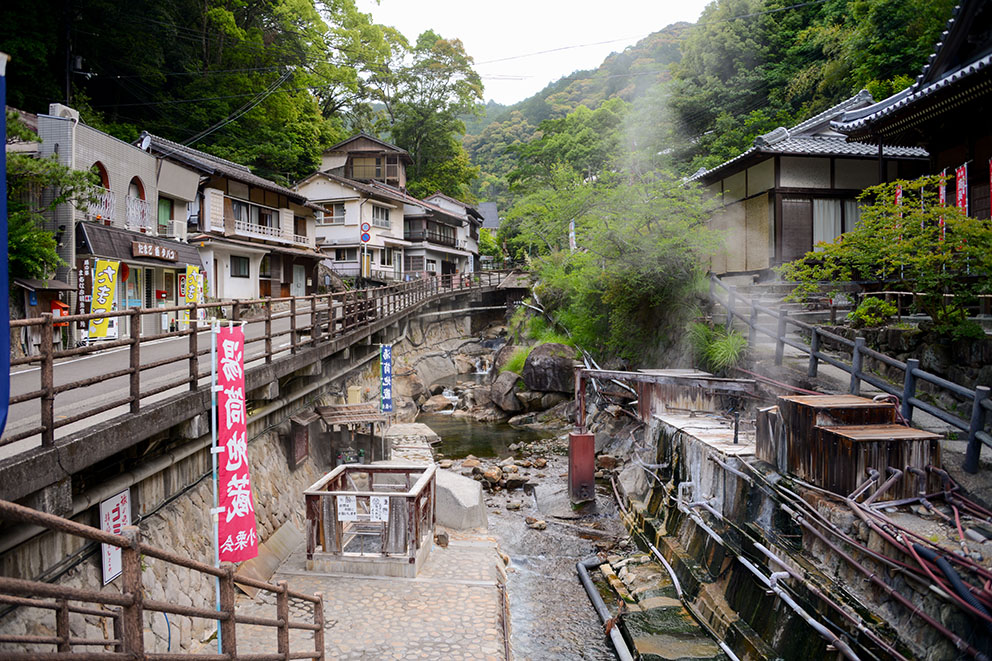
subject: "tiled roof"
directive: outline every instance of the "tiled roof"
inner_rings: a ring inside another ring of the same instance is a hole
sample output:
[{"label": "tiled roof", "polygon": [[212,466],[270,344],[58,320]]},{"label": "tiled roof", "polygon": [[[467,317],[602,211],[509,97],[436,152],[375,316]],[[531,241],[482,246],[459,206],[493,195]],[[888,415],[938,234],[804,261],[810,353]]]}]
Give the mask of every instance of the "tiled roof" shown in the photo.
[{"label": "tiled roof", "polygon": [[224,176],[254,186],[282,194],[299,203],[305,203],[308,199],[298,192],[256,175],[251,172],[248,167],[180,144],[155,135],[146,134],[151,139],[150,150],[157,153],[161,157],[170,157],[183,162],[206,173]]},{"label": "tiled roof", "polygon": [[78,224],[77,243],[77,251],[83,254],[90,254],[102,257],[110,257],[134,263],[159,263],[155,259],[135,258],[132,253],[132,242],[136,241],[155,245],[176,251],[177,262],[161,262],[160,266],[169,266],[173,264],[188,264],[203,266],[197,249],[188,243],[165,238],[160,238],[115,227],[84,222]]},{"label": "tiled roof", "polygon": [[479,209],[484,219],[483,226],[484,228],[495,229],[499,227],[499,218],[497,204],[494,202],[484,202],[480,204]]}]

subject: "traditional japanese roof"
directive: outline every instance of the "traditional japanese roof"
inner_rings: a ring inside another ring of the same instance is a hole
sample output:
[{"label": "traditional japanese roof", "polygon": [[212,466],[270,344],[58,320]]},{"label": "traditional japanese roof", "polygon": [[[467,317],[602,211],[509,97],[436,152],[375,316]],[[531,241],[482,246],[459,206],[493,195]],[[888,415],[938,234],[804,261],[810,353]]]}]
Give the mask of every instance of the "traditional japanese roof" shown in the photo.
[{"label": "traditional japanese roof", "polygon": [[[116,227],[87,222],[82,222],[77,225],[77,254],[109,258],[136,264],[142,264],[154,267],[170,267],[180,264],[203,267],[198,251],[190,244],[172,239],[165,239]],[[177,261],[173,262],[151,258],[133,256],[132,243],[137,242],[151,244],[176,251]]]},{"label": "traditional japanese roof", "polygon": [[149,151],[161,157],[174,159],[206,174],[217,175],[240,181],[249,185],[285,195],[295,202],[302,204],[307,203],[307,198],[298,192],[252,173],[248,167],[180,144],[167,139],[144,132],[138,143],[146,136],[150,137]]},{"label": "traditional japanese roof", "polygon": [[403,203],[407,201],[406,196],[393,192],[401,190],[389,187],[385,190],[378,190],[368,183],[347,178],[330,172],[319,171],[311,174],[298,182],[295,186],[298,187],[320,177],[340,184],[371,197],[385,201]]},{"label": "traditional japanese roof", "polygon": [[885,143],[897,139],[902,145],[916,142],[906,131],[930,118],[971,102],[992,96],[992,9],[989,4],[980,0],[964,0],[956,8],[934,52],[913,84],[901,91],[871,106],[846,113],[833,124],[834,129],[849,136],[849,140],[878,143],[880,137]]},{"label": "traditional japanese roof", "polygon": [[[855,109],[870,106],[872,98],[866,89],[818,114],[790,128],[781,127],[755,138],[754,146],[736,157],[710,169],[695,173],[688,180],[706,183],[727,175],[771,155],[869,158],[877,157],[877,147],[865,144],[847,142],[847,138],[831,128],[832,121]],[[928,156],[926,150],[918,147],[884,146],[883,157],[890,158],[922,159]]]},{"label": "traditional japanese roof", "polygon": [[264,252],[277,253],[300,257],[306,257],[318,259],[321,258],[321,254],[316,250],[297,248],[273,244],[268,244],[255,242],[228,237],[221,237],[216,235],[201,233],[189,238],[191,243],[208,243],[226,244],[240,248]]},{"label": "traditional japanese roof", "polygon": [[499,218],[497,204],[494,202],[484,202],[479,205],[480,214],[481,212],[483,219],[482,227],[489,229],[497,229],[500,223]]},{"label": "traditional japanese roof", "polygon": [[340,151],[348,151],[341,148],[349,144],[358,140],[363,139],[370,141],[382,147],[384,150],[396,152],[402,156],[407,163],[412,163],[412,158],[408,152],[401,148],[362,131],[360,133],[350,137],[326,149],[324,153]]},{"label": "traditional japanese roof", "polygon": [[483,217],[476,208],[462,201],[447,195],[439,191],[435,192],[424,199],[428,200],[435,198],[441,198],[458,205],[464,208],[467,215],[475,218],[481,220]]}]

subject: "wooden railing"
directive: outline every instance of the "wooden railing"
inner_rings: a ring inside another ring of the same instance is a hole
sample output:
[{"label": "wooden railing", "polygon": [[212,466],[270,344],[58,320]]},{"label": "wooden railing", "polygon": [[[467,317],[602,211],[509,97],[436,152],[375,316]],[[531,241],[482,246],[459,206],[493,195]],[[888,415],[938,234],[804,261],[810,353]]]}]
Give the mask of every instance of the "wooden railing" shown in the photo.
[{"label": "wooden railing", "polygon": [[[420,549],[432,541],[435,522],[435,491],[436,469],[434,464],[414,466],[345,464],[339,466],[305,490],[307,529],[307,559],[311,560],[317,551],[337,557],[366,555],[402,557],[413,563]],[[356,521],[342,520],[338,505],[338,496],[354,497],[356,501]],[[388,497],[388,521],[378,521],[371,517],[372,508],[369,500],[374,497]]]},{"label": "wooden railing", "polygon": [[[118,535],[6,501],[0,501],[0,520],[31,524],[121,549],[122,573],[120,577],[120,591],[101,591],[9,577],[0,577],[0,603],[15,607],[50,611],[54,618],[54,635],[0,635],[0,643],[8,647],[0,651],[0,657],[11,660],[38,661],[45,659],[111,658],[164,660],[185,658],[218,660],[239,659],[256,661],[301,658],[324,660],[324,620],[322,594],[309,595],[289,590],[285,581],[274,584],[241,576],[235,578],[232,563],[222,563],[217,567],[186,558],[142,542],[137,527],[127,527]],[[218,622],[220,654],[154,653],[145,650],[144,611],[158,612]],[[149,558],[161,560],[173,568],[182,568],[215,577],[219,580],[219,602],[215,610],[148,599],[143,582],[143,566]],[[235,582],[276,595],[276,609],[272,618],[238,615],[235,606]],[[238,653],[236,624],[246,624],[276,629],[276,651],[268,654]],[[69,618],[72,613],[109,619],[113,639],[72,637]],[[313,649],[290,651],[290,630],[313,631]],[[290,620],[290,599],[306,602],[312,606],[312,620]],[[38,646],[55,646],[56,652],[28,651]],[[40,624],[44,615],[38,614],[33,619]],[[73,651],[78,647],[86,647],[88,652]]]},{"label": "wooden railing", "polygon": [[[981,386],[971,389],[920,369],[918,359],[909,359],[904,362],[868,348],[862,336],[851,340],[789,316],[788,311],[771,309],[751,300],[747,306],[747,315],[737,312],[737,305],[742,302],[732,287],[728,287],[715,276],[711,276],[710,295],[712,301],[721,305],[727,310],[726,324],[729,329],[737,318],[749,328],[749,344],[754,344],[758,332],[776,341],[775,364],[782,365],[785,345],[809,355],[808,377],[816,377],[820,360],[851,374],[849,392],[858,396],[863,381],[899,399],[901,415],[908,422],[912,420],[914,410],[918,409],[935,417],[967,435],[968,444],[963,469],[970,473],[978,472],[982,444],[992,447],[992,436],[986,428],[992,406],[989,387]],[[937,405],[924,401],[918,397],[917,385],[921,381],[951,393],[970,407],[970,415],[967,420]],[[865,369],[864,364],[866,357],[903,372],[902,385],[896,385]],[[850,352],[850,364],[822,351],[821,345],[825,339]],[[790,325],[810,334],[810,344],[787,337]],[[775,323],[774,329],[762,325],[760,315],[768,315]],[[726,299],[721,299],[718,289],[726,293]]]},{"label": "wooden railing", "polygon": [[[40,330],[39,352],[10,360],[12,368],[33,364],[39,366],[39,388],[10,395],[10,406],[37,401],[41,409],[38,424],[16,425],[13,415],[0,446],[40,435],[42,446],[53,446],[58,429],[125,405],[133,415],[140,411],[144,399],[178,388],[199,389],[200,380],[210,375],[209,361],[200,358],[210,353],[209,337],[199,335],[207,329],[208,321],[195,321],[202,311],[208,319],[226,319],[246,322],[246,363],[262,361],[268,365],[278,354],[291,354],[360,331],[381,320],[400,315],[431,299],[496,286],[506,276],[504,272],[487,272],[461,276],[450,275],[427,278],[370,289],[297,297],[255,299],[151,308],[134,308],[106,313],[61,316],[54,321],[52,315],[10,321],[11,330],[34,327]],[[94,355],[114,348],[127,348],[128,362],[120,368],[55,385],[56,360]],[[56,324],[83,324],[99,318],[117,318],[120,337],[67,349],[56,349],[54,343]],[[128,386],[117,391],[102,391],[96,400],[79,404],[71,411],[60,411],[56,401],[59,395],[127,376]],[[189,327],[178,331],[146,334],[141,333],[142,319],[149,314],[159,320],[163,313],[189,311]],[[184,349],[161,359],[142,362],[142,347],[153,341],[186,337],[188,343]],[[168,365],[186,365],[168,378],[159,378],[154,386],[142,382],[142,373]],[[289,338],[283,347],[276,346],[275,339]]]}]

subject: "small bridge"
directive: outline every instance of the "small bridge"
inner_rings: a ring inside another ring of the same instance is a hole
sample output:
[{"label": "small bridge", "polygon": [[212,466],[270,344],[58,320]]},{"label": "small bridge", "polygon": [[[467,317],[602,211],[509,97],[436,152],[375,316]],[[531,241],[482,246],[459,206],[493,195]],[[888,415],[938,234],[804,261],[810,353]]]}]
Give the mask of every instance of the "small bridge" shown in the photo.
[{"label": "small bridge", "polygon": [[[59,490],[32,504],[57,513],[67,513],[71,500],[67,478],[152,437],[179,426],[181,437],[193,439],[209,432],[210,326],[213,319],[245,322],[245,380],[250,399],[273,401],[279,397],[279,379],[288,376],[320,376],[322,361],[337,358],[347,361],[351,347],[387,342],[397,334],[401,322],[426,306],[451,302],[463,304],[499,290],[519,287],[510,272],[486,271],[469,275],[446,275],[370,289],[288,298],[271,298],[152,308],[135,308],[107,313],[11,320],[12,329],[30,328],[41,334],[40,352],[12,360],[10,406],[7,429],[0,442],[0,499],[18,500],[63,481]],[[74,348],[56,349],[54,339],[60,324],[80,324],[109,316],[128,331],[117,339]],[[187,311],[191,320],[186,329],[149,335],[141,333],[143,316]]]}]

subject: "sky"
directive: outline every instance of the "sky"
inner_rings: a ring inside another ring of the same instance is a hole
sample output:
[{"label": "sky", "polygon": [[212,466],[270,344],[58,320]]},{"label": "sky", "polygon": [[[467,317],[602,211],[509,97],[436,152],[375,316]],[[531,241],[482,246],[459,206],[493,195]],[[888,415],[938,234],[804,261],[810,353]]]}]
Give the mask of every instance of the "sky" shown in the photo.
[{"label": "sky", "polygon": [[[432,29],[443,37],[461,39],[485,85],[485,99],[509,105],[531,96],[552,82],[577,70],[596,68],[612,52],[621,51],[649,34],[677,21],[696,22],[709,0],[492,0],[484,1],[440,0],[357,0],[358,9],[372,15],[375,22],[395,27],[412,42],[425,30]],[[555,52],[533,54],[551,50]]]}]

